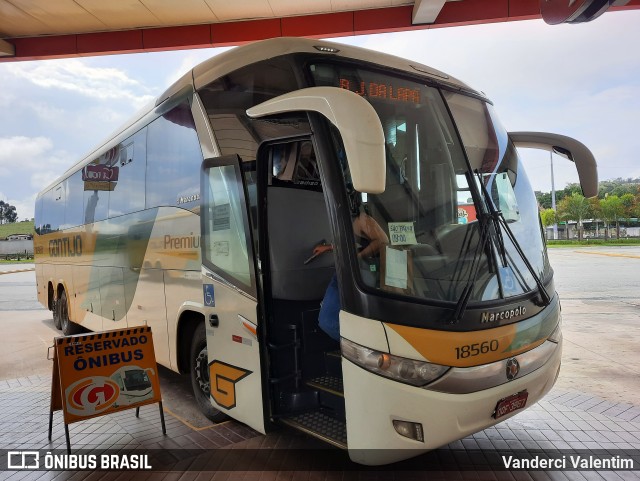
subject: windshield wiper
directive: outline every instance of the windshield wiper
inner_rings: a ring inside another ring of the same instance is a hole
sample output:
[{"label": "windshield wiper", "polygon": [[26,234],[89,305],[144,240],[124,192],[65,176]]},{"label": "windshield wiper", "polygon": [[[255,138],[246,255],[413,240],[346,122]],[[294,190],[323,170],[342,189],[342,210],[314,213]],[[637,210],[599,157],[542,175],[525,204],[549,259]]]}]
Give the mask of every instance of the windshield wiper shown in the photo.
[{"label": "windshield wiper", "polygon": [[507,267],[506,251],[502,234],[501,225],[504,230],[535,282],[538,289],[544,306],[549,305],[551,299],[542,282],[538,274],[529,261],[503,215],[501,211],[496,208],[484,183],[482,180],[480,172],[476,169],[475,173],[479,176],[482,193],[485,199],[485,203],[488,207],[494,228],[497,234],[496,239],[499,245],[503,263],[503,267]]},{"label": "windshield wiper", "polygon": [[[548,305],[551,299],[542,282],[515,237],[501,211],[496,208],[478,170],[474,171],[479,179],[480,190],[488,212],[484,211],[477,215],[481,230],[481,235],[478,247],[474,253],[470,277],[457,302],[451,323],[455,323],[460,321],[465,312],[476,281],[481,263],[479,259],[479,253],[485,250],[490,239],[499,254],[503,268],[509,266],[502,230],[504,230],[534,280],[539,291],[544,306]],[[504,298],[504,293],[500,273],[496,272],[500,293]]]},{"label": "windshield wiper", "polygon": [[485,252],[489,239],[491,239],[490,226],[486,219],[487,214],[481,213],[478,218],[480,229],[480,239],[472,258],[472,264],[470,268],[471,274],[463,291],[456,304],[451,323],[456,323],[460,321],[464,313],[474,287],[481,264],[480,259],[480,252]]}]

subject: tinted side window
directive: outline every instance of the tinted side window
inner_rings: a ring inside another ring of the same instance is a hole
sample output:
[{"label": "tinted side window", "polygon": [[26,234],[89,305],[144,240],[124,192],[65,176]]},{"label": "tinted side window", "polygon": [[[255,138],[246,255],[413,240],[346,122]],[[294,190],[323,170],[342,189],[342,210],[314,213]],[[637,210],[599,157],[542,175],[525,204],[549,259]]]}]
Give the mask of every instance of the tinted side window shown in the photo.
[{"label": "tinted side window", "polygon": [[46,232],[54,232],[60,230],[61,225],[64,223],[64,202],[65,204],[64,187],[62,183],[46,193],[44,198],[45,202],[45,215],[46,215],[44,228]]},{"label": "tinted side window", "polygon": [[307,113],[303,112],[253,121],[246,116],[246,109],[282,94],[293,91],[299,88],[297,77],[289,60],[284,57],[278,57],[242,68],[210,83],[198,92],[204,105],[222,155],[239,155],[244,162],[255,160],[258,146],[263,140],[286,136],[294,136],[310,132]]},{"label": "tinted side window", "polygon": [[252,274],[252,255],[247,228],[246,209],[242,193],[242,181],[239,169],[233,163],[210,168],[207,172],[207,177],[204,182],[205,209],[204,216],[205,229],[204,236],[204,260],[214,270],[247,292],[255,296],[255,287]]},{"label": "tinted side window", "polygon": [[36,199],[35,205],[34,222],[34,229],[36,234],[40,234],[44,232],[42,232],[43,208],[42,209],[43,203],[43,196]]},{"label": "tinted side window", "polygon": [[189,105],[185,102],[179,105],[151,123],[148,127],[147,140],[147,168],[146,207],[167,206],[177,206],[187,209],[199,208],[199,173],[203,158]]},{"label": "tinted side window", "polygon": [[107,218],[109,201],[109,195],[112,188],[112,179],[117,178],[119,168],[116,163],[119,158],[119,148],[117,146],[112,148],[102,155],[84,167],[82,171],[82,177],[84,184],[84,193],[83,197],[84,211],[84,222],[89,223],[96,222]]},{"label": "tinted side window", "polygon": [[146,160],[146,127],[118,145],[118,155],[114,165],[118,167],[118,176],[111,179],[111,192],[109,202],[109,218],[145,209],[145,182]]},{"label": "tinted side window", "polygon": [[82,172],[78,171],[68,178],[65,182],[66,197],[65,210],[65,217],[64,228],[68,228],[80,225],[84,223],[84,206],[83,202],[84,190],[84,183],[82,180]]}]

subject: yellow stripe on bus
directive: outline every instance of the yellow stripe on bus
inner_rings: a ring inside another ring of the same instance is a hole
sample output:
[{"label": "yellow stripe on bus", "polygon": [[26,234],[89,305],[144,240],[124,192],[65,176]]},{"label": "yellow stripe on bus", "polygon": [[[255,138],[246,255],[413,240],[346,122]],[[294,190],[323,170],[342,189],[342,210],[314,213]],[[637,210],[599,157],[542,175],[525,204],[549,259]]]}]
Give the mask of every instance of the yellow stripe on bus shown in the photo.
[{"label": "yellow stripe on bus", "polygon": [[555,322],[550,322],[553,318],[542,320],[534,318],[491,329],[487,329],[465,332],[458,332],[434,330],[385,323],[385,326],[396,332],[428,361],[437,364],[456,367],[468,367],[486,364],[511,357],[534,348],[542,344],[555,328]]}]

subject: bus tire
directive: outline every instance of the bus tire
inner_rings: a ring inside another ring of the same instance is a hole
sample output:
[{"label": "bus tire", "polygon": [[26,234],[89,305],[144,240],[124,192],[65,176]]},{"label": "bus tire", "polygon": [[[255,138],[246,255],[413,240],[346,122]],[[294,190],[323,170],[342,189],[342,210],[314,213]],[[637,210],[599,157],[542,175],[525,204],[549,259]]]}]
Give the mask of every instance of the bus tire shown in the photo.
[{"label": "bus tire", "polygon": [[206,417],[213,422],[218,423],[227,419],[226,414],[213,407],[210,397],[210,387],[206,338],[206,331],[204,323],[199,323],[193,334],[190,352],[189,363],[189,368],[193,392],[199,408]]},{"label": "bus tire", "polygon": [[55,301],[53,301],[52,306],[53,322],[54,326],[57,330],[61,330],[62,328],[61,320],[60,319],[59,312],[58,308],[59,302]]},{"label": "bus tire", "polygon": [[58,313],[58,316],[62,331],[64,335],[68,336],[76,334],[80,332],[80,327],[69,319],[68,305],[67,300],[66,291],[63,289],[56,303],[56,309]]}]

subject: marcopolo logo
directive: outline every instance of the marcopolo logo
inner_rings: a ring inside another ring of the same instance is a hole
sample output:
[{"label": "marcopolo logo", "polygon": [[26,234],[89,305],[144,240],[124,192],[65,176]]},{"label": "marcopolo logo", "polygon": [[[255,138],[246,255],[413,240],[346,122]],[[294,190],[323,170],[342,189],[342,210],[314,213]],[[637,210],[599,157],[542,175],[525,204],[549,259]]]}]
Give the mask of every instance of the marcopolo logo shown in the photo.
[{"label": "marcopolo logo", "polygon": [[120,393],[120,389],[118,385],[108,377],[97,376],[79,380],[68,387],[66,391],[67,410],[73,414],[81,416],[89,416],[101,413],[117,401]]},{"label": "marcopolo logo", "polygon": [[513,309],[494,312],[485,311],[481,313],[481,323],[494,322],[498,320],[508,319],[524,315],[526,313],[526,309],[523,305]]}]

